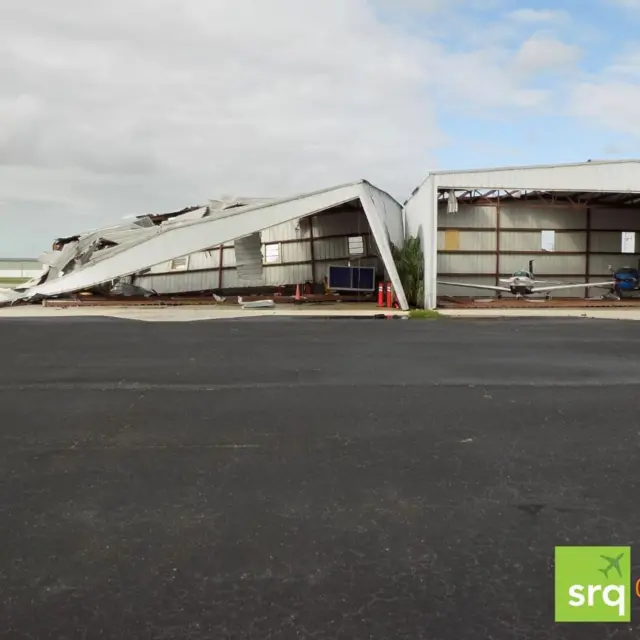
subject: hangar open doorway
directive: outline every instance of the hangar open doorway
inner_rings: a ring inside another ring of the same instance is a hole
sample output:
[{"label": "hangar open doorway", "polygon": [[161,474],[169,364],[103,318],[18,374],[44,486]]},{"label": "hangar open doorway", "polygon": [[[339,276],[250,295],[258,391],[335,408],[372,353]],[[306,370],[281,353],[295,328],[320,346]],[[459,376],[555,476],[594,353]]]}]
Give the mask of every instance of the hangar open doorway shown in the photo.
[{"label": "hangar open doorway", "polygon": [[[507,282],[517,271],[528,271],[531,261],[535,266],[535,279],[551,283],[554,296],[580,298],[601,296],[611,291],[611,287],[586,287],[595,283],[612,283],[622,268],[637,269],[640,258],[640,247],[635,238],[640,231],[640,163],[636,161],[592,162],[564,165],[494,169],[466,172],[445,172],[432,174],[404,206],[409,228],[422,236],[425,249],[425,306],[435,308],[439,299],[452,296],[492,296],[500,294],[494,287],[510,288]],[[467,286],[454,286],[452,281]]]}]

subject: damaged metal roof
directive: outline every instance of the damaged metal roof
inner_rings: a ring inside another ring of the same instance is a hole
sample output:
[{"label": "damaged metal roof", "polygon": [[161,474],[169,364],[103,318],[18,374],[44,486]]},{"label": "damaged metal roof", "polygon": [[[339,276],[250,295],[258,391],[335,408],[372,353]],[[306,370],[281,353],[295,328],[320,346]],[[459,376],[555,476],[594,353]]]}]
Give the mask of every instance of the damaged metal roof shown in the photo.
[{"label": "damaged metal roof", "polygon": [[409,308],[392,257],[390,243],[403,244],[401,206],[387,194],[364,181],[344,185],[284,199],[255,199],[243,198],[212,200],[206,205],[191,207],[170,214],[148,215],[115,226],[57,240],[52,250],[38,257],[44,268],[42,274],[33,280],[0,295],[0,302],[13,302],[17,300],[32,300],[81,291],[139,273],[158,264],[179,258],[250,235],[265,228],[318,213],[351,201],[360,200],[402,309]]}]

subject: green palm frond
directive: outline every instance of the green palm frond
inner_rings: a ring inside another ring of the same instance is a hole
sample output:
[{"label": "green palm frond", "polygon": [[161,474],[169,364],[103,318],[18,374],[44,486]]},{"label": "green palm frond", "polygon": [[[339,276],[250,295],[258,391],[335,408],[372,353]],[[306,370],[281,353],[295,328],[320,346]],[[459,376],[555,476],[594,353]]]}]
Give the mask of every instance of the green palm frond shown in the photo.
[{"label": "green palm frond", "polygon": [[424,294],[424,258],[422,254],[420,241],[419,237],[409,237],[401,249],[392,244],[392,253],[397,270],[410,306],[420,308],[423,306]]}]

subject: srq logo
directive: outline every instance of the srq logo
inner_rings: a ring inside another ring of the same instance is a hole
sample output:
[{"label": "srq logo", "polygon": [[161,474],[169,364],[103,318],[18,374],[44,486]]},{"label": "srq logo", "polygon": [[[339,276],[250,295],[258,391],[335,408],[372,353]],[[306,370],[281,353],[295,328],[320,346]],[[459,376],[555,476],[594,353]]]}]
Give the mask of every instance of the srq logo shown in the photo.
[{"label": "srq logo", "polygon": [[629,622],[631,618],[631,547],[556,547],[555,552],[555,622]]}]

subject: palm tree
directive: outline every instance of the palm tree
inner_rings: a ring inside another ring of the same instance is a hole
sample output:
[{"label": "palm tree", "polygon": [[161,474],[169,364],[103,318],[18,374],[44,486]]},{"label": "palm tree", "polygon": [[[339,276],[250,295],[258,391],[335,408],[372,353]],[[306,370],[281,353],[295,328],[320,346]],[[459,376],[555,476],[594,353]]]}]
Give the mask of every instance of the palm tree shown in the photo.
[{"label": "palm tree", "polygon": [[404,246],[401,248],[391,245],[392,253],[396,267],[406,295],[408,304],[412,307],[421,308],[424,306],[424,257],[422,253],[420,238],[411,236],[405,242]]}]

